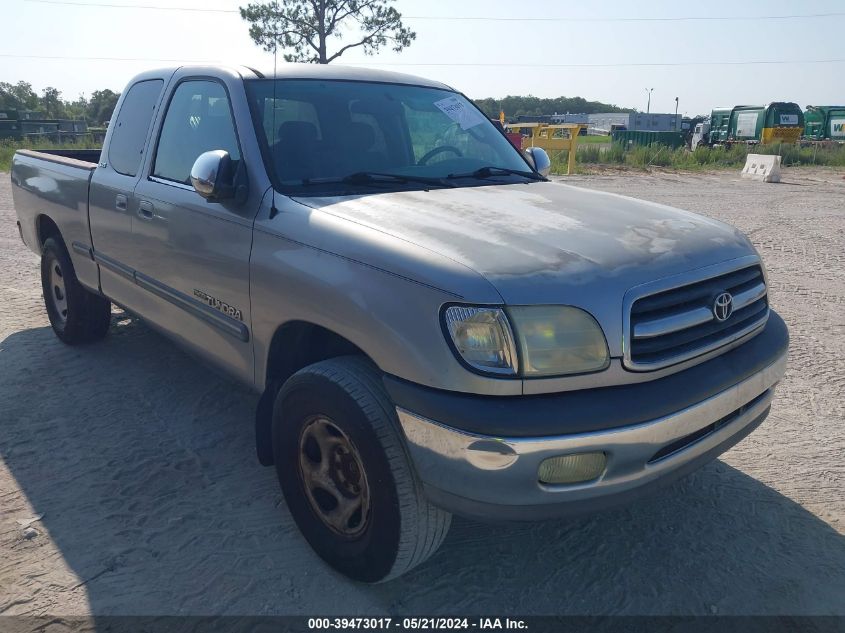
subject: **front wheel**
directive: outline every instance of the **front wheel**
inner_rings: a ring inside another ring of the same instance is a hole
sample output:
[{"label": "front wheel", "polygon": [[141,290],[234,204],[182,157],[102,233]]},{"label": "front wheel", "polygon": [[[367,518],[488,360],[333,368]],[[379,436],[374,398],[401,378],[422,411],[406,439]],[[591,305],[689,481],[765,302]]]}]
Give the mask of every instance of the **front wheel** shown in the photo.
[{"label": "front wheel", "polygon": [[77,280],[73,266],[64,244],[55,238],[47,238],[42,249],[41,268],[42,287],[45,305],[52,328],[59,339],[69,345],[90,342],[103,338],[109,329],[111,316],[111,305],[108,299],[87,290]]},{"label": "front wheel", "polygon": [[448,531],[452,515],[431,505],[424,496],[407,457],[394,408],[382,385],[378,370],[364,358],[344,357],[319,362],[305,368],[290,378],[280,390],[274,405],[273,432],[274,459],[280,483],[290,511],[299,528],[316,553],[336,569],[353,579],[368,582],[379,582],[395,578],[423,562],[437,550]]}]

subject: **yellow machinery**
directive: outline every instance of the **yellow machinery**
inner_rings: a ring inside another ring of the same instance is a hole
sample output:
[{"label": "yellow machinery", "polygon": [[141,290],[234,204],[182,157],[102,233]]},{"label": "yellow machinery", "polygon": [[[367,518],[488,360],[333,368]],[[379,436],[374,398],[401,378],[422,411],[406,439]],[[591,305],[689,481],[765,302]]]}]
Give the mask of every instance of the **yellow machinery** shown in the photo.
[{"label": "yellow machinery", "polygon": [[510,123],[504,125],[510,131],[522,133],[522,150],[531,147],[538,147],[543,149],[552,156],[552,152],[568,151],[567,175],[571,174],[574,168],[578,138],[580,131],[588,126],[584,124],[556,124],[534,123]]},{"label": "yellow machinery", "polygon": [[761,132],[761,144],[784,143],[796,143],[803,132],[803,127],[774,127],[766,128],[764,127]]}]

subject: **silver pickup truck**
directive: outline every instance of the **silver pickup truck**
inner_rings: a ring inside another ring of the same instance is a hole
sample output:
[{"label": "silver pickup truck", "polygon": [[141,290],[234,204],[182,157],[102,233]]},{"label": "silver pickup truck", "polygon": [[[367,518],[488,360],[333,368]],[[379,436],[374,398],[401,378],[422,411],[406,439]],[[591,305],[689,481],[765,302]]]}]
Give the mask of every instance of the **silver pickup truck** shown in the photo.
[{"label": "silver pickup truck", "polygon": [[102,151],[17,152],[11,175],[21,238],[40,258],[46,310],[57,337],[69,345],[94,341],[107,335],[114,303],[261,393],[254,422],[259,461],[275,467],[291,514],[318,555],[351,578],[376,583],[396,576],[426,560],[444,540],[453,513],[481,519],[533,520],[595,510],[632,499],[711,461],[751,432],[768,415],[774,389],[784,373],[788,344],[787,327],[769,307],[764,264],[745,236],[722,223],[665,206],[549,182],[549,157],[539,148],[522,153],[464,95],[440,83],[406,75],[333,67],[290,64],[271,76],[243,67],[183,67],[147,72],[131,80],[117,105]]}]

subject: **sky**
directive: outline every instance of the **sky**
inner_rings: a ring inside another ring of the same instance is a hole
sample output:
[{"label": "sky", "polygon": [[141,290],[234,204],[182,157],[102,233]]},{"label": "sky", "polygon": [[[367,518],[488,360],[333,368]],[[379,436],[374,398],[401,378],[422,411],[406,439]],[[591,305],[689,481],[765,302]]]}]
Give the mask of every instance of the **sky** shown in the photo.
[{"label": "sky", "polygon": [[[491,0],[398,0],[394,3],[418,37],[412,46],[399,54],[386,50],[370,58],[353,49],[338,60],[345,64],[360,64],[424,76],[447,83],[473,98],[531,95],[542,97],[577,96],[645,111],[651,87],[651,112],[674,112],[676,96],[679,100],[679,112],[690,115],[708,113],[715,106],[795,100],[801,106],[845,103],[845,0],[778,0],[698,3],[658,0],[594,0],[576,3],[542,0],[519,3]],[[38,92],[51,85],[69,99],[106,87],[119,92],[134,74],[150,68],[194,61],[234,63],[272,69],[273,57],[254,44],[248,34],[248,26],[237,13],[238,0],[63,0],[77,4],[51,4],[60,0],[0,0],[0,82],[29,81]],[[704,62],[743,62],[786,61],[791,63],[708,65]],[[762,19],[767,16],[838,14],[798,19]],[[84,5],[88,4],[136,6],[129,8]],[[203,9],[207,11],[180,11],[174,7]]]}]

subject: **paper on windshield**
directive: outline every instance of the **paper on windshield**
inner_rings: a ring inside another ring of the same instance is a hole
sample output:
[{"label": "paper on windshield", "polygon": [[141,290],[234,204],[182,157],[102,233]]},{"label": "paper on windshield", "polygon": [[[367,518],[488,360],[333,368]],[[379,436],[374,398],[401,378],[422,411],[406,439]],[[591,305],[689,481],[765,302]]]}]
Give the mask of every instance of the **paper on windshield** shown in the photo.
[{"label": "paper on windshield", "polygon": [[483,115],[477,110],[457,97],[453,96],[434,102],[434,105],[455,122],[459,124],[462,130],[466,130],[482,123],[484,119]]}]

